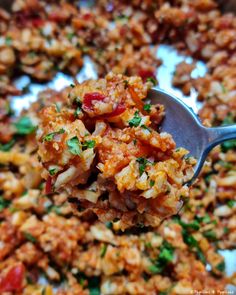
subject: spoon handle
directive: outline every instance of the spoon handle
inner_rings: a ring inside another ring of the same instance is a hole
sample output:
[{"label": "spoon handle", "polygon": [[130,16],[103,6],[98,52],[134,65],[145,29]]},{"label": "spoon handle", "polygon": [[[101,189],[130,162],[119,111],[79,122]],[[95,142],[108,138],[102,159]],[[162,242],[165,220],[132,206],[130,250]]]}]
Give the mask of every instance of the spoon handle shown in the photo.
[{"label": "spoon handle", "polygon": [[208,137],[208,142],[209,148],[212,148],[217,145],[225,141],[229,140],[236,139],[236,123],[235,125],[225,126],[223,127],[207,128],[206,129]]}]

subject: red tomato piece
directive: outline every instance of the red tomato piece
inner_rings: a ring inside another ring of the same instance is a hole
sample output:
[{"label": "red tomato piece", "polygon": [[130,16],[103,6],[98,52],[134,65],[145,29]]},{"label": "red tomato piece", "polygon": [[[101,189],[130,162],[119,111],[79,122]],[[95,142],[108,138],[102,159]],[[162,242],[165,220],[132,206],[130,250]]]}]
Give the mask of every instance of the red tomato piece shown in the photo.
[{"label": "red tomato piece", "polygon": [[45,187],[45,193],[47,194],[51,194],[52,192],[52,177],[49,176],[47,179]]},{"label": "red tomato piece", "polygon": [[38,28],[39,27],[43,26],[45,22],[43,19],[39,18],[33,18],[31,21],[32,25]]},{"label": "red tomato piece", "polygon": [[149,70],[145,70],[141,69],[142,70],[139,70],[138,74],[142,79],[145,83],[147,79],[147,78],[151,77],[155,79],[156,79],[154,74],[153,72]]},{"label": "red tomato piece", "polygon": [[103,101],[105,98],[106,97],[102,94],[98,92],[94,92],[92,93],[86,93],[84,96],[83,107],[86,111],[86,109],[91,111],[93,107],[92,102],[95,101]]},{"label": "red tomato piece", "polygon": [[103,116],[101,117],[107,118],[114,117],[119,115],[123,113],[126,109],[124,105],[120,104],[116,107],[116,109],[111,112],[112,113],[106,114]]},{"label": "red tomato piece", "polygon": [[23,264],[18,264],[10,269],[4,277],[0,278],[0,292],[10,292],[19,291],[21,290],[23,286],[23,282],[25,274],[25,269]]}]

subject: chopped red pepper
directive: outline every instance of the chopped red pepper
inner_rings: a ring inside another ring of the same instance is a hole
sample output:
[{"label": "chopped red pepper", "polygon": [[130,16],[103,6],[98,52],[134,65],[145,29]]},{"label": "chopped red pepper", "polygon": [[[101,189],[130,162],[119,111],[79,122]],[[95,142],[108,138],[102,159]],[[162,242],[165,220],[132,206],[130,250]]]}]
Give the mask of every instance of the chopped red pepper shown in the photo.
[{"label": "chopped red pepper", "polygon": [[146,81],[149,77],[156,79],[155,76],[155,75],[152,71],[148,70],[144,70],[143,69],[139,70],[138,74],[142,79],[145,83]]},{"label": "chopped red pepper", "polygon": [[45,193],[47,194],[51,194],[53,192],[52,189],[52,177],[49,176],[46,181],[45,189]]},{"label": "chopped red pepper", "polygon": [[45,21],[43,19],[39,18],[33,18],[31,21],[31,22],[33,26],[38,28],[44,25]]},{"label": "chopped red pepper", "polygon": [[23,264],[18,264],[10,269],[5,276],[0,278],[0,293],[5,292],[9,292],[20,291],[23,287],[23,282],[25,274],[25,269]]},{"label": "chopped red pepper", "polygon": [[84,96],[83,107],[86,111],[86,109],[91,111],[93,107],[93,106],[92,102],[95,101],[103,101],[105,98],[106,97],[102,94],[98,92],[95,92],[91,93],[86,93]]},{"label": "chopped red pepper", "polygon": [[106,114],[103,116],[101,117],[107,118],[114,117],[119,115],[123,113],[126,109],[126,108],[123,104],[119,104],[111,113],[107,114]]},{"label": "chopped red pepper", "polygon": [[[87,93],[84,95],[83,108],[85,110],[92,111],[93,107],[93,101],[102,101],[107,97],[102,94],[98,92],[95,92],[91,93]],[[124,112],[126,108],[125,107],[123,104],[118,104],[118,106],[110,113],[105,114],[99,117],[106,118],[113,117],[119,115]]]}]

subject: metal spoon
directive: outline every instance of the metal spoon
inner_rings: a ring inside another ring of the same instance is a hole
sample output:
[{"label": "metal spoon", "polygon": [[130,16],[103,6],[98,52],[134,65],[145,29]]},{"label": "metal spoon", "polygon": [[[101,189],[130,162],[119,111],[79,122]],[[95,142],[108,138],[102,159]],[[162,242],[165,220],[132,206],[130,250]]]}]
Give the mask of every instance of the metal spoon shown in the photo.
[{"label": "metal spoon", "polygon": [[197,162],[194,168],[194,176],[187,184],[191,184],[196,178],[200,172],[206,158],[211,149],[224,141],[236,139],[236,124],[234,125],[224,127],[208,128],[203,126],[195,113],[184,103],[179,99],[169,94],[162,90],[156,88],[150,90],[148,94],[148,98],[151,102],[153,104],[159,103],[164,105],[166,114],[165,118],[161,126],[161,130],[170,133],[173,137],[177,146],[186,148],[190,153],[190,155],[196,158]]}]

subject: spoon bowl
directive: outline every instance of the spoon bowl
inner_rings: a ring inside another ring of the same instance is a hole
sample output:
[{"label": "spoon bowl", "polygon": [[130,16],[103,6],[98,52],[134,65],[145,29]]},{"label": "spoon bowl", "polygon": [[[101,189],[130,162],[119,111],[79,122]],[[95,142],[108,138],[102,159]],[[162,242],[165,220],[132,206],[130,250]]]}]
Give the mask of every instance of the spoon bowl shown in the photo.
[{"label": "spoon bowl", "polygon": [[202,125],[197,115],[184,102],[162,90],[157,88],[152,88],[148,94],[148,98],[152,104],[164,104],[166,116],[161,125],[161,131],[170,133],[175,141],[177,146],[186,148],[190,153],[190,155],[196,158],[197,162],[194,168],[194,174],[192,179],[187,184],[191,184],[199,174],[201,169],[208,154],[215,145],[227,140],[236,139],[236,125],[233,125],[224,127],[208,128]]}]

